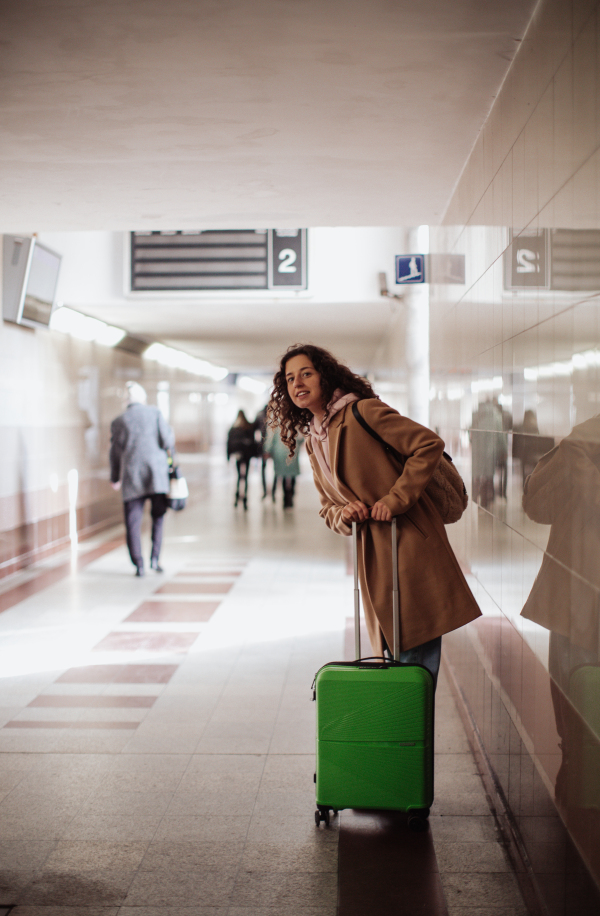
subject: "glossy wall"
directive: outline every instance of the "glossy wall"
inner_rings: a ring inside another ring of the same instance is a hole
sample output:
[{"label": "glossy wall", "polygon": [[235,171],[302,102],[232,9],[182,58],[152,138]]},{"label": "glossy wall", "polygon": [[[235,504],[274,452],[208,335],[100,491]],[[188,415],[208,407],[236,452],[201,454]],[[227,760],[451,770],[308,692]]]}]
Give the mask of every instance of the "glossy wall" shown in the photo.
[{"label": "glossy wall", "polygon": [[[453,282],[431,286],[431,427],[437,427],[452,447],[470,485],[472,501],[467,517],[449,531],[482,608],[483,618],[445,639],[445,650],[523,845],[542,913],[600,913],[600,658],[599,654],[600,558],[600,19],[597,2],[542,0],[457,186],[442,227],[431,230],[431,252],[454,255]],[[457,282],[464,255],[465,283]]]}]

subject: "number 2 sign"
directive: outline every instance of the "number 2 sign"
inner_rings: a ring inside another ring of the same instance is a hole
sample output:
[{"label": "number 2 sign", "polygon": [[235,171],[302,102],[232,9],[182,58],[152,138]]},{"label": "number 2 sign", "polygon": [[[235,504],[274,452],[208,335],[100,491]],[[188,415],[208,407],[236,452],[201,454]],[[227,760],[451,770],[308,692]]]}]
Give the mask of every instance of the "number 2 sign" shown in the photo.
[{"label": "number 2 sign", "polygon": [[284,288],[292,290],[303,290],[307,288],[307,280],[306,229],[277,229],[269,231],[269,288]]},{"label": "number 2 sign", "polygon": [[506,289],[548,288],[550,275],[549,266],[549,242],[547,229],[539,230],[522,230],[521,232],[511,231],[511,243],[505,254],[505,285]]}]

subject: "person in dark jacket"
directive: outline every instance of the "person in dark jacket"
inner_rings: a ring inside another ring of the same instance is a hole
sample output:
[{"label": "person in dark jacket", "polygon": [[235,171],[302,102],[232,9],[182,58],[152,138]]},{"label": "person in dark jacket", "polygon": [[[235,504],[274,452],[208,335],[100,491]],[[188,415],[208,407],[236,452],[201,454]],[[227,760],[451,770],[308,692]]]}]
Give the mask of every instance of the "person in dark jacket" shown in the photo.
[{"label": "person in dark jacket", "polygon": [[236,458],[237,476],[237,482],[234,506],[237,507],[240,497],[241,484],[244,483],[243,504],[244,510],[247,510],[248,472],[251,459],[261,453],[261,447],[256,441],[255,434],[256,426],[248,420],[243,410],[239,410],[235,421],[228,433],[227,446],[227,460],[232,456]]},{"label": "person in dark jacket", "polygon": [[540,459],[554,447],[555,443],[554,438],[540,435],[536,414],[534,410],[530,409],[524,412],[523,422],[515,428],[513,435],[513,447],[512,451],[513,457],[519,459],[521,464],[523,488],[527,478],[533,471]]},{"label": "person in dark jacket", "polygon": [[136,568],[136,576],[144,576],[144,570],[140,534],[144,506],[147,499],[151,500],[152,533],[151,568],[162,573],[159,563],[164,517],[167,507],[167,497],[169,490],[169,469],[167,451],[174,449],[174,434],[159,409],[146,404],[146,392],[137,382],[127,382],[128,402],[127,410],[112,422],[110,456],[111,481],[114,489],[121,489],[123,500],[128,549],[132,562]]}]

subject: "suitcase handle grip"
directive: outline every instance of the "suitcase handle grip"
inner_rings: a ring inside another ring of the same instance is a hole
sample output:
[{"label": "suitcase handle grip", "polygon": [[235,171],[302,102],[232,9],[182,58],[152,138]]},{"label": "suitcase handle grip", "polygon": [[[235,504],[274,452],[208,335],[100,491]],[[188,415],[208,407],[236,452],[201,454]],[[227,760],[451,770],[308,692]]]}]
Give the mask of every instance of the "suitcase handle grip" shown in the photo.
[{"label": "suitcase handle grip", "polygon": [[[400,647],[401,643],[399,597],[398,576],[397,531],[397,518],[393,517],[391,523],[392,553],[392,592],[393,614],[393,659],[398,662],[400,657]],[[358,544],[357,523],[353,520],[352,525],[353,553],[354,581],[354,613],[355,635],[355,657],[358,661],[361,656],[360,615],[360,596],[358,572]]]}]

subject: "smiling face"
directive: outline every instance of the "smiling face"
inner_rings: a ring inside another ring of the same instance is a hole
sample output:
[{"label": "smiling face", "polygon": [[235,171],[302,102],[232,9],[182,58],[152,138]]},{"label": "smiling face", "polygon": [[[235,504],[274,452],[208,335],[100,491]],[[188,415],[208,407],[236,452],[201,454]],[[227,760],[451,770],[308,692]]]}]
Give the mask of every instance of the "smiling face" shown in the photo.
[{"label": "smiling face", "polygon": [[294,405],[302,409],[306,409],[320,417],[324,412],[325,408],[321,386],[320,376],[309,357],[303,353],[289,359],[285,367],[285,375],[288,393]]}]

